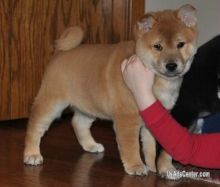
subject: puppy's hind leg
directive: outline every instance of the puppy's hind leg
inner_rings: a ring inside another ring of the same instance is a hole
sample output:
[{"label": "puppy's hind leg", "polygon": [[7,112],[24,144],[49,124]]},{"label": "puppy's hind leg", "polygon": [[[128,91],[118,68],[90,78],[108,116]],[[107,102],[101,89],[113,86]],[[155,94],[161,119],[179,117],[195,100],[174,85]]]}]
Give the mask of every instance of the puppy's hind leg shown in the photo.
[{"label": "puppy's hind leg", "polygon": [[80,144],[83,148],[85,151],[92,152],[103,152],[104,150],[104,148],[102,144],[96,142],[93,138],[90,131],[90,128],[95,118],[90,117],[78,111],[75,111],[74,116],[72,120],[72,125],[74,129],[76,136]]},{"label": "puppy's hind leg", "polygon": [[[178,170],[173,166],[172,162],[172,158],[167,152],[163,150],[160,155],[158,159],[157,165],[159,174],[160,174],[162,178],[163,177],[168,179],[175,180],[179,179],[178,175],[174,175],[174,173]],[[172,175],[167,175],[170,173]]]},{"label": "puppy's hind leg", "polygon": [[41,164],[43,162],[43,158],[40,152],[40,144],[41,138],[49,127],[53,120],[61,114],[61,112],[69,105],[65,102],[63,102],[51,97],[47,96],[38,96],[35,101],[32,108],[32,112],[29,119],[25,141],[24,159],[24,163],[26,164],[35,165]]}]

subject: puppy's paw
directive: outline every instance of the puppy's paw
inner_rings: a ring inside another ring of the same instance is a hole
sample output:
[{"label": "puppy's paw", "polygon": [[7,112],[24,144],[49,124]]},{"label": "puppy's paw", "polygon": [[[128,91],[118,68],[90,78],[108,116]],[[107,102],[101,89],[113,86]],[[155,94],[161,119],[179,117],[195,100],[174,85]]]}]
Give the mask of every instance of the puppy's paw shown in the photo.
[{"label": "puppy's paw", "polygon": [[156,167],[154,166],[147,165],[148,170],[154,173],[158,172],[157,171]]},{"label": "puppy's paw", "polygon": [[24,158],[24,163],[30,165],[38,165],[43,163],[43,158],[41,154],[33,154],[31,155],[25,155]]},{"label": "puppy's paw", "polygon": [[146,175],[148,174],[149,170],[144,164],[138,164],[140,165],[135,165],[125,168],[126,172],[130,175],[137,175],[141,176]]},{"label": "puppy's paw", "polygon": [[180,176],[178,174],[178,170],[172,165],[170,165],[170,166],[162,168],[160,168],[159,173],[162,178],[165,178],[171,180],[179,180],[180,178]]},{"label": "puppy's paw", "polygon": [[[181,177],[178,173],[178,170],[170,170],[166,172],[166,176],[164,173],[164,175],[165,178],[170,180],[174,180],[178,181]],[[163,175],[161,175],[162,176],[163,178]]]},{"label": "puppy's paw", "polygon": [[101,144],[98,143],[94,144],[83,146],[83,149],[86,151],[94,153],[99,152],[97,153],[102,152],[104,152],[104,146]]}]

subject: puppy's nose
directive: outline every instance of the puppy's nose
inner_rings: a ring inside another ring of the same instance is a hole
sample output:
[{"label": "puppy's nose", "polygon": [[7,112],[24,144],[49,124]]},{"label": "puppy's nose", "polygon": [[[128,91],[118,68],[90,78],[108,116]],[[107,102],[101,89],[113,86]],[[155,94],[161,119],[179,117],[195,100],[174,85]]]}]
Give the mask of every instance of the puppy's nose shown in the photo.
[{"label": "puppy's nose", "polygon": [[177,68],[177,64],[173,61],[170,62],[166,64],[166,69],[171,72],[175,71]]}]

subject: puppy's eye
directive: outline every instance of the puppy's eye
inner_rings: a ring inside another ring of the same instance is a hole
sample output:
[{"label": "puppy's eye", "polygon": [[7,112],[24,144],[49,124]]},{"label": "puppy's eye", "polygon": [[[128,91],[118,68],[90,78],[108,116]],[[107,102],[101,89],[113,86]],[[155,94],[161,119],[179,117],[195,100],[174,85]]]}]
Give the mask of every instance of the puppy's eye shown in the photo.
[{"label": "puppy's eye", "polygon": [[185,43],[186,42],[179,42],[177,45],[178,50],[179,49],[184,47]]},{"label": "puppy's eye", "polygon": [[154,44],[153,47],[158,51],[162,51],[163,49],[164,48],[160,45],[162,44]]}]

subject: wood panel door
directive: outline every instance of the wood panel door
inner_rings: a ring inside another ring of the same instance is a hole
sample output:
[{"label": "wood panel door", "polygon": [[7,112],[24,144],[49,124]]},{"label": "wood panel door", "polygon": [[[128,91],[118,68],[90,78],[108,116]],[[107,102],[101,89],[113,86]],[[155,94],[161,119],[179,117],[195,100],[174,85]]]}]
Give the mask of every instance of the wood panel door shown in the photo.
[{"label": "wood panel door", "polygon": [[34,98],[37,94],[45,67],[53,53],[53,45],[54,41],[62,32],[66,27],[74,25],[79,25],[83,27],[86,32],[84,42],[89,43],[113,43],[132,38],[132,27],[134,23],[144,12],[144,0],[1,0],[0,3],[0,88],[0,120],[4,120],[28,117],[29,111]]}]

